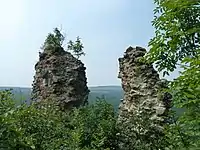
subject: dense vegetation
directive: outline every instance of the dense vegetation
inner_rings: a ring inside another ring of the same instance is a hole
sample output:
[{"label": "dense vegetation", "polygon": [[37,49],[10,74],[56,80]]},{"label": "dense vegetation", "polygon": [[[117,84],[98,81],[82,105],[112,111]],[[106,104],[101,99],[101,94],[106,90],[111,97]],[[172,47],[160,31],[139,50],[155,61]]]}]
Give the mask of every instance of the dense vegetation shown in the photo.
[{"label": "dense vegetation", "polygon": [[[137,134],[128,142],[130,149],[145,149],[149,150],[156,149],[187,149],[192,150],[199,149],[200,145],[200,0],[153,0],[157,6],[154,11],[156,17],[153,21],[153,25],[156,29],[154,38],[149,42],[150,50],[145,59],[149,62],[155,62],[159,72],[163,72],[166,76],[178,68],[183,68],[179,77],[170,82],[168,91],[173,95],[173,105],[178,108],[182,108],[186,111],[179,116],[175,116],[173,112],[169,116],[171,120],[165,127],[165,135],[160,139],[157,137],[143,137]],[[118,129],[116,115],[112,106],[101,99],[90,105],[79,108],[75,108],[69,112],[61,111],[57,105],[50,101],[39,103],[33,103],[31,106],[23,105],[16,107],[13,96],[10,91],[0,91],[0,149],[22,149],[27,150],[36,149],[45,150],[64,149],[75,150],[108,149],[118,149],[118,142],[123,139],[117,139],[120,132]],[[55,29],[55,35],[49,34],[47,41],[44,46],[55,41],[61,47],[64,37]],[[83,47],[78,38],[76,42],[69,44],[69,49],[77,49],[73,53],[79,54]],[[142,127],[148,128],[148,120],[145,116],[135,117],[129,122],[132,123],[139,119]],[[77,55],[78,59],[81,56]]]},{"label": "dense vegetation", "polygon": [[151,48],[149,53],[147,56],[147,60],[151,62],[155,62],[158,69],[158,71],[162,71],[164,76],[171,73],[177,68],[181,68],[182,70],[179,77],[170,83],[169,87],[169,91],[173,96],[173,105],[178,108],[184,108],[185,112],[178,118],[174,118],[172,114],[172,116],[174,123],[169,125],[167,135],[171,140],[170,145],[173,145],[173,147],[178,149],[183,148],[200,148],[200,80],[200,0],[155,0],[155,4],[158,4],[154,11],[155,15],[155,19],[153,21],[153,25],[156,29],[155,33],[156,33],[155,37],[148,43]]},{"label": "dense vegetation", "polygon": [[79,149],[116,149],[116,139],[115,135],[117,131],[115,127],[116,120],[114,110],[111,105],[107,104],[104,100],[98,100],[95,104],[75,109],[69,112],[64,112],[60,110],[58,106],[52,102],[43,102],[39,104],[33,104],[29,106],[23,105],[19,107],[15,107],[13,100],[13,95],[8,91],[1,91],[0,94],[1,103],[0,104],[0,148],[5,150],[8,149],[39,149],[43,150],[66,149],[72,150]]}]

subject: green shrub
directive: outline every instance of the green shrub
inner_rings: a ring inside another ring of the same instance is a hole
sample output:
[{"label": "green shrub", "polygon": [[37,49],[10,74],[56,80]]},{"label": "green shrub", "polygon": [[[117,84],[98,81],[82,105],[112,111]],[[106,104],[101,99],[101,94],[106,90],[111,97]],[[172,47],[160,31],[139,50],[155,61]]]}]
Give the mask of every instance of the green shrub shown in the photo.
[{"label": "green shrub", "polygon": [[38,105],[39,104],[33,104],[29,106],[23,105],[16,107],[13,102],[12,95],[9,91],[4,91],[0,93],[0,103],[1,101],[0,110],[0,149],[28,149],[52,150],[59,149],[68,149],[70,150],[75,149],[79,150],[86,149],[116,149],[116,142],[115,135],[117,131],[115,128],[116,119],[115,117],[114,110],[111,105],[107,104],[104,100],[98,100],[95,104],[76,109],[71,110],[70,112],[66,112],[60,111],[59,107],[52,103],[48,101],[48,103],[45,102]]}]

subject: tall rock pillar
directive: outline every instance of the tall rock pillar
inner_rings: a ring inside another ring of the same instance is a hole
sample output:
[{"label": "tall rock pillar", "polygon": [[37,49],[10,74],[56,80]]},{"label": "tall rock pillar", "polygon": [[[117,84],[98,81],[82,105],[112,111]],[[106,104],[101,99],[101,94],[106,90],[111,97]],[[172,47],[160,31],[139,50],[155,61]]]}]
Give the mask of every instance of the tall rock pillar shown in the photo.
[{"label": "tall rock pillar", "polygon": [[[165,85],[159,78],[158,73],[154,69],[152,64],[147,64],[139,60],[145,55],[146,51],[144,48],[138,47],[135,48],[129,47],[126,51],[123,58],[119,58],[119,66],[120,70],[118,78],[121,78],[122,83],[122,87],[124,91],[124,97],[119,107],[119,115],[118,122],[122,132],[120,136],[121,140],[122,138],[121,145],[121,149],[131,149],[127,146],[135,147],[136,150],[137,143],[142,143],[146,142],[148,148],[151,143],[147,141],[153,138],[158,138],[162,133],[163,127],[167,113],[170,107],[170,96],[166,94],[161,96],[159,93],[160,89]],[[147,138],[146,141],[143,139]]]},{"label": "tall rock pillar", "polygon": [[87,101],[89,90],[87,86],[87,81],[85,73],[85,69],[84,65],[81,61],[77,59],[70,53],[66,51],[64,51],[64,49],[60,47],[53,47],[50,49],[45,49],[44,52],[40,53],[39,57],[39,61],[36,63],[35,67],[36,73],[34,77],[33,87],[32,92],[32,101],[40,101],[44,100],[49,99],[56,101],[63,107],[66,109],[73,107],[79,106],[85,104]]}]

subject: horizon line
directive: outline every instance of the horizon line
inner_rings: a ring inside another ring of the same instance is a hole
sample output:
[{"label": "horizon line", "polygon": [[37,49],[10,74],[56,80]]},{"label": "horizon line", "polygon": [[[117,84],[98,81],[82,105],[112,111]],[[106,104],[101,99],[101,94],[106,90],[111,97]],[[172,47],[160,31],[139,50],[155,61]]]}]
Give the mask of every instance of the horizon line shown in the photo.
[{"label": "horizon line", "polygon": [[[33,88],[30,86],[0,86],[0,88]],[[109,85],[88,85],[88,87],[99,87],[112,86],[122,86],[119,84],[115,85],[111,84],[112,85],[107,84]]]}]

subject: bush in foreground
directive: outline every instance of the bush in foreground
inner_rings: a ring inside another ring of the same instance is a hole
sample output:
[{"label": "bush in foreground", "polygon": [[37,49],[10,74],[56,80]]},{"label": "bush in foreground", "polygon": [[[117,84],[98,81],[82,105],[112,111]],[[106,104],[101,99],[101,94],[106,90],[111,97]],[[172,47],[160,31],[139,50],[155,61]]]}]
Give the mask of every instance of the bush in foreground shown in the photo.
[{"label": "bush in foreground", "polygon": [[116,149],[116,141],[115,136],[117,131],[115,127],[116,120],[113,107],[109,104],[108,104],[103,100],[98,100],[95,104],[76,109],[69,112],[64,112],[59,110],[59,107],[52,103],[44,103],[39,105],[43,107],[38,108],[36,104],[30,105],[31,106],[23,105],[16,107],[13,102],[12,95],[9,91],[0,92],[0,149],[23,149],[27,150],[36,149],[46,150],[65,149],[70,149],[68,150],[76,149],[80,150],[84,149]]}]

